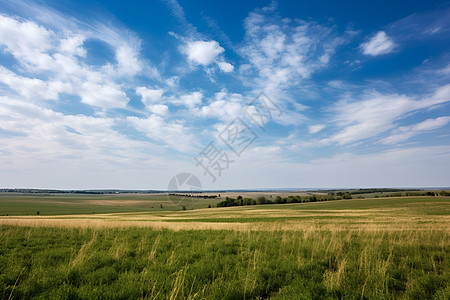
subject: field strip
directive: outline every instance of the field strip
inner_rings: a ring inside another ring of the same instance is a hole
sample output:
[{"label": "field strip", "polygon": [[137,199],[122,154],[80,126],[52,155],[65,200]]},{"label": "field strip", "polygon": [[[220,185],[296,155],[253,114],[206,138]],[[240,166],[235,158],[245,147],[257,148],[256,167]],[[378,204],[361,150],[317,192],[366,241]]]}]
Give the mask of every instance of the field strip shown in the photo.
[{"label": "field strip", "polygon": [[397,218],[392,217],[388,218],[366,219],[351,220],[345,219],[325,219],[289,220],[270,222],[220,222],[220,219],[214,222],[198,220],[194,221],[188,221],[182,220],[174,222],[170,221],[135,219],[103,218],[97,218],[86,216],[86,218],[38,217],[4,217],[0,218],[0,225],[8,225],[34,227],[88,228],[120,228],[141,227],[150,228],[158,230],[165,229],[178,231],[181,230],[222,230],[245,231],[345,231],[408,231],[412,230],[417,231],[439,231],[450,232],[450,218],[447,216],[435,216],[431,218],[418,217],[413,219],[405,217]]}]

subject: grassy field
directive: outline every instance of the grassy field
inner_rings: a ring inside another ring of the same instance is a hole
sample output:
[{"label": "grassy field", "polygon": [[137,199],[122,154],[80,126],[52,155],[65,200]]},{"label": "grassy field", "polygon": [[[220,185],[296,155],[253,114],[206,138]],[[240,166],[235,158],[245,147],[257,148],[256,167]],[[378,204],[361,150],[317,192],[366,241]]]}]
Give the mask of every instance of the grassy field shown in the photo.
[{"label": "grassy field", "polygon": [[[16,216],[21,215],[36,215],[37,210],[42,215],[58,215],[114,213],[119,212],[168,211],[181,210],[181,206],[176,205],[173,200],[181,197],[171,197],[171,199],[165,194],[101,194],[97,195],[87,194],[34,194],[12,193],[0,193],[0,215]],[[221,200],[207,199],[196,199],[186,204],[190,208],[205,208],[209,205],[214,205]],[[189,201],[190,199],[185,200],[185,202]]]},{"label": "grassy field", "polygon": [[323,298],[380,299],[404,298],[409,299],[448,299],[450,294],[448,284],[450,280],[450,197],[412,197],[404,198],[356,199],[313,203],[201,209],[182,211],[156,210],[98,214],[78,214],[54,216],[0,216],[0,299],[38,298],[47,299],[139,298],[146,299],[298,299]]}]

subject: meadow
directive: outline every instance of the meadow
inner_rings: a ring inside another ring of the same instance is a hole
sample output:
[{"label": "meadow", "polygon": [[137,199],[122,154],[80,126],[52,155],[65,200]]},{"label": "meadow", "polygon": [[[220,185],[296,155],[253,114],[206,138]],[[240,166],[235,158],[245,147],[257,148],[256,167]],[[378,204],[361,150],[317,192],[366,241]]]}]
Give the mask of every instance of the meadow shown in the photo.
[{"label": "meadow", "polygon": [[448,299],[450,275],[450,197],[402,197],[396,198],[357,199],[310,203],[261,205],[187,210],[125,211],[118,213],[25,216],[0,216],[0,299],[40,298],[45,299],[94,299],[98,298],[133,299],[337,299]]},{"label": "meadow", "polygon": [[[182,208],[168,198],[167,194],[158,193],[152,194],[140,194],[136,193],[124,194],[60,194],[14,193],[0,193],[0,215],[16,216],[19,215],[35,215],[39,211],[40,215],[61,215],[84,214],[96,214],[122,212],[138,212],[179,210]],[[210,204],[214,205],[219,200],[209,199],[195,199],[189,207],[196,208],[206,208]],[[178,197],[171,197],[176,199]]]}]

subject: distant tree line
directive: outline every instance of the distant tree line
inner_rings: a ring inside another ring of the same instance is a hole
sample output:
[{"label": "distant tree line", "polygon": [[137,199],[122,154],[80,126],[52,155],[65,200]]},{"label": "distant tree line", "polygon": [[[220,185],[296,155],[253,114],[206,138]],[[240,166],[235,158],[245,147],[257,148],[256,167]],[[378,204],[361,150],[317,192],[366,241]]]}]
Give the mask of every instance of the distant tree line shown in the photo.
[{"label": "distant tree line", "polygon": [[171,196],[188,197],[198,198],[209,199],[214,199],[218,197],[217,195],[211,195],[195,194],[184,194],[170,193],[167,195]]},{"label": "distant tree line", "polygon": [[[346,199],[352,199],[352,196],[350,192],[337,192],[334,194],[322,195],[318,195],[314,194],[306,196],[300,196],[298,195],[285,197],[277,196],[272,200],[262,196],[255,199],[251,198],[244,198],[240,195],[235,198],[226,197],[225,201],[219,202],[216,207],[223,207],[242,206],[253,205],[276,204],[299,203],[306,203],[328,201]],[[392,197],[415,196],[450,196],[450,192],[444,191],[437,192],[435,191],[423,191],[419,192],[413,192],[395,193],[383,195],[382,197]],[[357,198],[362,198],[362,196],[358,196]],[[376,199],[381,196],[375,196]]]},{"label": "distant tree line", "polygon": [[285,197],[277,196],[272,200],[262,196],[255,199],[249,198],[244,198],[240,195],[235,198],[226,197],[225,201],[219,202],[216,207],[246,206],[249,205],[278,204],[299,203],[319,202],[324,201],[347,199],[352,199],[352,197],[349,193],[345,193],[341,196],[323,195],[310,195],[302,197],[298,195]]},{"label": "distant tree line", "polygon": [[75,190],[55,190],[35,189],[0,189],[0,194],[1,192],[14,193],[23,193],[44,194],[72,194],[70,193],[77,194],[113,194],[118,192],[109,191],[111,192],[105,191],[95,191]]},{"label": "distant tree line", "polygon": [[30,189],[0,189],[0,192],[17,193],[48,193],[46,194],[55,193],[67,193],[67,191],[51,190]]},{"label": "distant tree line", "polygon": [[[409,192],[397,193],[393,193],[385,195],[382,195],[382,197],[394,197],[413,196],[450,196],[450,192],[444,191],[423,191],[419,192]],[[381,197],[376,195],[375,198]]]},{"label": "distant tree line", "polygon": [[375,188],[370,188],[368,189],[359,189],[355,190],[339,191],[334,190],[328,191],[328,195],[341,195],[346,192],[353,195],[356,194],[380,193],[384,193],[403,192],[410,192],[421,191],[417,189],[409,189],[405,190],[405,189]]}]

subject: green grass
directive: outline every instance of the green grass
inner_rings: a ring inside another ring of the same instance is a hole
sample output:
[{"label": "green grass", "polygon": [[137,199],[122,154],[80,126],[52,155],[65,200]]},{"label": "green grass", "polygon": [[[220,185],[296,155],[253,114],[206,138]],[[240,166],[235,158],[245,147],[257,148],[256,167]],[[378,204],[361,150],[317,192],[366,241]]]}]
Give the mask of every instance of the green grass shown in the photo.
[{"label": "green grass", "polygon": [[[151,213],[177,211],[181,210],[183,204],[190,209],[206,208],[209,205],[214,206],[224,199],[205,199],[195,198],[193,204],[191,199],[187,198],[179,205],[175,205],[166,195],[160,194],[102,194],[98,195],[80,194],[33,194],[11,193],[0,193],[0,216],[18,216],[35,215],[38,210],[42,216],[60,215],[118,213],[147,212]],[[323,210],[368,209],[404,207],[408,205],[414,210],[414,205],[433,198],[433,202],[444,203],[448,203],[448,197],[411,197],[393,198],[366,199],[361,199],[339,200],[322,202],[304,203],[300,205],[290,204],[272,204],[264,206],[265,207],[276,209],[289,209],[314,210],[318,209]],[[260,209],[262,206],[249,206],[244,209]],[[450,214],[450,208],[447,204],[445,214]],[[430,206],[425,208],[427,211],[434,208]],[[442,212],[442,208],[439,207],[437,212]]]},{"label": "green grass", "polygon": [[[80,194],[33,194],[11,193],[0,193],[0,215],[18,216],[29,215],[36,215],[37,210],[42,215],[59,215],[103,213],[136,212],[161,211],[172,211],[181,210],[181,206],[175,205],[166,195],[160,194],[102,194],[98,195]],[[208,199],[195,199],[193,208],[205,208],[209,205],[214,205],[220,200]]]},{"label": "green grass", "polygon": [[[268,299],[448,299],[450,294],[450,244],[449,233],[450,197],[410,197],[403,198],[356,199],[314,203],[254,206],[181,211],[150,210],[100,216],[91,215],[48,217],[0,217],[1,222],[12,221],[21,226],[0,225],[0,299],[38,298],[43,299]],[[162,221],[174,230],[156,230],[149,227]],[[89,220],[105,222],[94,228],[81,228]],[[47,227],[55,218],[65,227]],[[205,230],[209,224],[215,224],[220,230]],[[137,223],[145,223],[148,228],[136,228]]]},{"label": "green grass", "polygon": [[270,297],[276,299],[345,298],[389,299],[394,298],[424,298],[447,299],[449,292],[449,252],[448,235],[443,232],[341,232],[244,232],[222,231],[159,231],[131,228],[126,230],[112,229],[82,229],[34,228],[1,226],[0,234],[0,299],[40,298],[45,299],[147,298],[152,299],[262,299]]},{"label": "green grass", "polygon": [[[396,198],[392,197],[384,198],[372,198],[340,200],[329,201],[321,202],[307,203],[303,203],[302,206],[296,207],[303,210],[314,209],[320,208],[319,209],[339,210],[354,209],[364,209],[387,208],[385,209],[400,207],[408,207],[413,205],[417,203],[429,202],[434,203],[440,203],[444,204],[449,203],[449,197],[445,197],[437,196],[435,197],[426,196],[422,197],[402,197]],[[282,205],[277,205],[278,209],[284,206]]]}]

